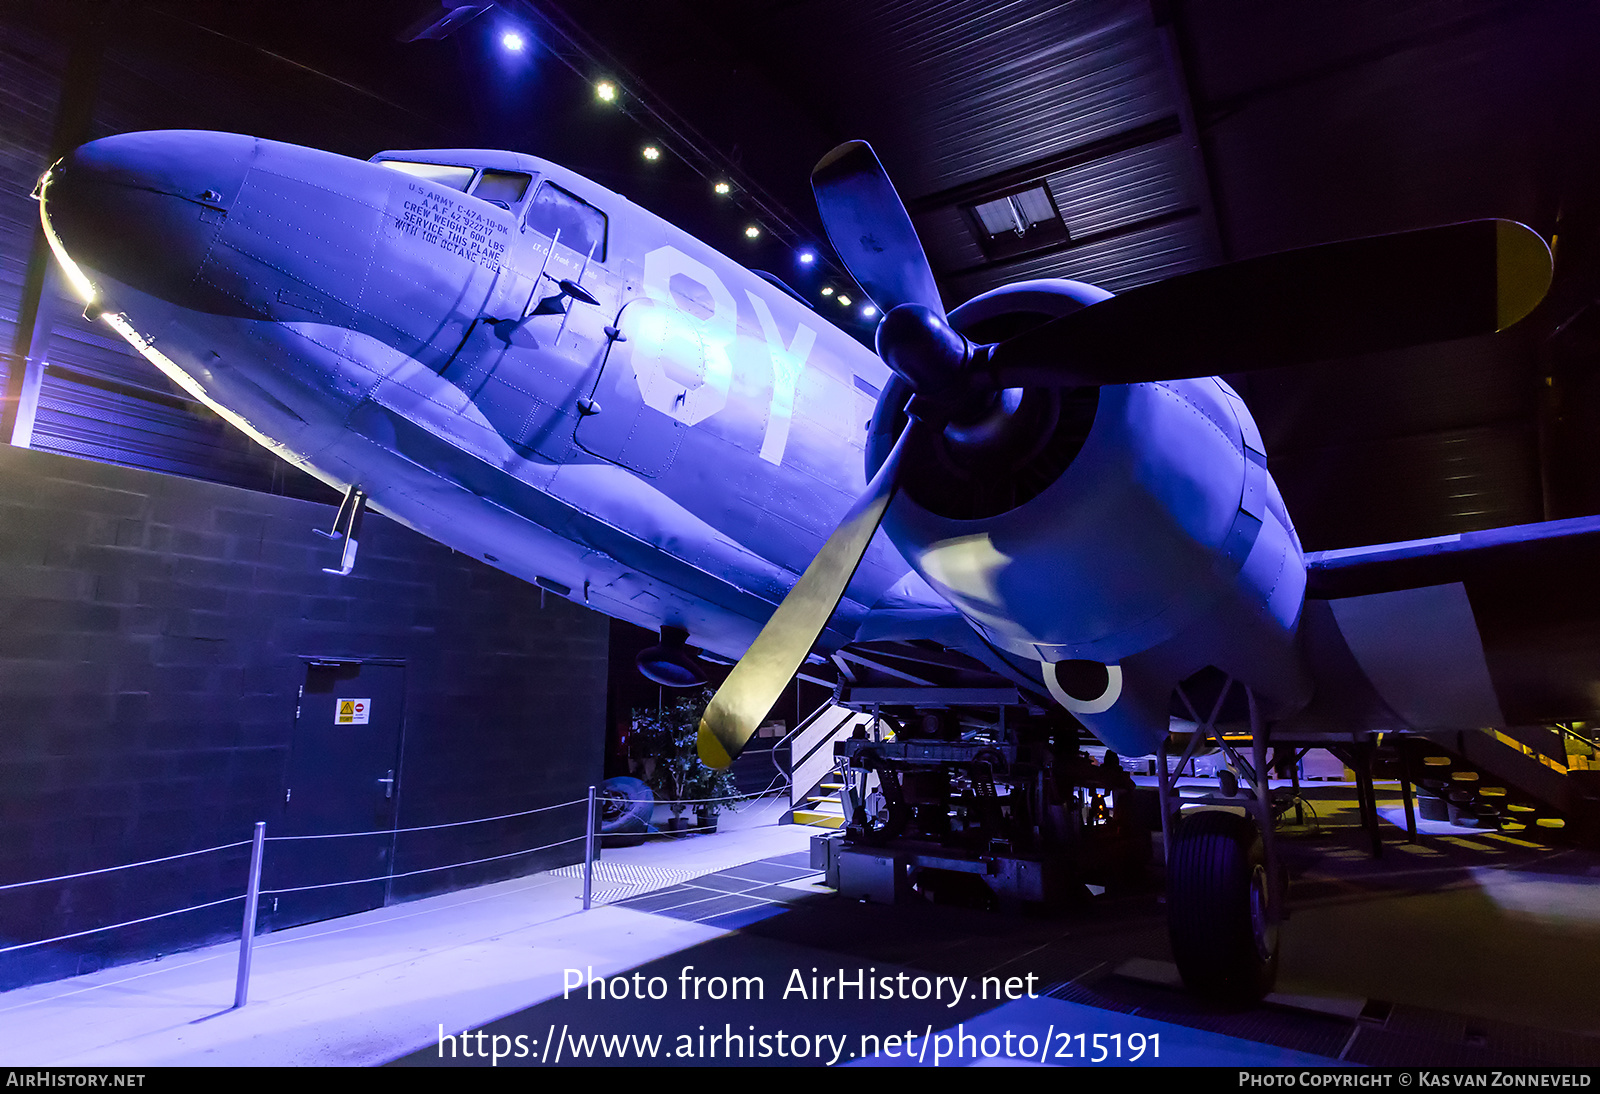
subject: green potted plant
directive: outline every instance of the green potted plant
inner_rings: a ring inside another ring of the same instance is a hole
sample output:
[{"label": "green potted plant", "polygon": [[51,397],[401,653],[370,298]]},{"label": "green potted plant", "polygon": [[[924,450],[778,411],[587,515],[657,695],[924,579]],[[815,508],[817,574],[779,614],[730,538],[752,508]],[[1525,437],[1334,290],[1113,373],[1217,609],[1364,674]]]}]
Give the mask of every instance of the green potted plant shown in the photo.
[{"label": "green potted plant", "polygon": [[[669,803],[673,816],[667,831],[714,831],[720,806],[726,803],[707,799],[729,799],[738,793],[730,772],[711,769],[700,760],[697,749],[698,724],[712,693],[706,690],[674,695],[655,709],[635,708],[630,736],[630,752],[658,800]],[[696,803],[697,823],[692,830],[684,823],[683,814],[689,802]]]}]

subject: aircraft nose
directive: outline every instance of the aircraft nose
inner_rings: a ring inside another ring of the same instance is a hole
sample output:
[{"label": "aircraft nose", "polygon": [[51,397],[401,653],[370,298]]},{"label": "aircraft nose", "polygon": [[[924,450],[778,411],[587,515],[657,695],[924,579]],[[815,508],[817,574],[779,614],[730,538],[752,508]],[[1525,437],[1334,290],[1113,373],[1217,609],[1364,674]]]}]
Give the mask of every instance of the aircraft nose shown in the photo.
[{"label": "aircraft nose", "polygon": [[42,181],[39,193],[45,227],[58,254],[65,254],[67,268],[103,293],[102,279],[106,277],[175,303],[190,304],[196,291],[195,277],[251,166],[257,141],[249,136],[208,132],[170,131],[122,134],[80,146],[49,170]]}]

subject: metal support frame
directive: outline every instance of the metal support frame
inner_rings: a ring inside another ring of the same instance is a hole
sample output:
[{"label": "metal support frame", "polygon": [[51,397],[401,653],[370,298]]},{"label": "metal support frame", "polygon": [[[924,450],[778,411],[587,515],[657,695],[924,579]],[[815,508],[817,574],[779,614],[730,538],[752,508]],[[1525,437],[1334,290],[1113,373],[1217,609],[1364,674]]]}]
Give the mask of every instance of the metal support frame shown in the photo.
[{"label": "metal support frame", "polygon": [[[1161,815],[1163,842],[1163,863],[1170,863],[1171,824],[1174,778],[1181,775],[1185,765],[1189,763],[1200,744],[1209,735],[1198,731],[1192,735],[1188,745],[1179,760],[1176,770],[1176,776],[1167,772],[1168,738],[1163,738],[1158,747],[1157,759],[1158,779],[1158,802]],[[1185,705],[1192,707],[1184,696]]]},{"label": "metal support frame", "polygon": [[1257,817],[1265,854],[1269,895],[1269,909],[1272,921],[1282,922],[1282,889],[1281,864],[1277,853],[1274,815],[1270,793],[1267,753],[1269,729],[1261,715],[1253,689],[1245,687],[1251,730]]},{"label": "metal support frame", "polygon": [[1372,770],[1372,763],[1375,747],[1369,743],[1357,746],[1353,751],[1360,764],[1356,773],[1359,787],[1365,800],[1364,825],[1369,835],[1372,857],[1377,858],[1382,855],[1382,843]]},{"label": "metal support frame", "polygon": [[[1260,712],[1254,690],[1231,677],[1227,677],[1208,716],[1203,719],[1181,685],[1176,690],[1178,697],[1198,725],[1177,766],[1179,776],[1203,740],[1212,739],[1245,778],[1254,799],[1252,806],[1262,838],[1272,889],[1273,913],[1281,913],[1278,878],[1279,868],[1274,829],[1275,819],[1270,790],[1270,769],[1268,763],[1269,729]],[[1252,750],[1250,762],[1225,741],[1217,725],[1226,700],[1235,685],[1243,688],[1249,712]],[[1170,863],[1174,782],[1167,768],[1167,739],[1163,739],[1157,750],[1158,794],[1162,825],[1164,859]]]},{"label": "metal support frame", "polygon": [[1349,745],[1336,748],[1330,745],[1329,750],[1353,771],[1356,783],[1358,811],[1363,829],[1367,832],[1370,843],[1370,853],[1374,859],[1382,856],[1382,840],[1372,775],[1372,759],[1375,748],[1371,743],[1353,742]]},{"label": "metal support frame", "polygon": [[265,822],[257,822],[254,829],[241,934],[241,940],[235,991],[234,1010],[243,1007],[247,1001],[253,951],[253,939],[255,934],[264,851],[264,838]]},{"label": "metal support frame", "polygon": [[352,572],[356,560],[358,544],[367,495],[360,485],[352,484],[348,489],[337,513],[331,531],[314,530],[323,537],[335,540],[344,539],[340,568],[323,567],[323,572],[338,576],[346,576]]},{"label": "metal support frame", "polygon": [[1416,843],[1416,806],[1411,799],[1411,784],[1410,773],[1406,773],[1405,765],[1400,765],[1400,795],[1405,801],[1405,843]]},{"label": "metal support frame", "polygon": [[595,832],[597,825],[597,789],[593,784],[588,787],[587,800],[584,868],[583,879],[583,911],[591,910],[593,865],[595,857]]}]

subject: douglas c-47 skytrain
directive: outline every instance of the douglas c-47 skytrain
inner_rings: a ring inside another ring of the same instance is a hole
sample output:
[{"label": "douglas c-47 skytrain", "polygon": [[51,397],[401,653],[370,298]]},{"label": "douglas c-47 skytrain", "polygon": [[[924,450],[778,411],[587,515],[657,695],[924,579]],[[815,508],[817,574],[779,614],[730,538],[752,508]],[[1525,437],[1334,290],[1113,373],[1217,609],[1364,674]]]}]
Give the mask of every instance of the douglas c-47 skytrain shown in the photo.
[{"label": "douglas c-47 skytrain", "polygon": [[[1501,727],[1600,717],[1600,591],[1590,577],[1600,522],[1566,521],[1305,556],[1248,408],[1219,374],[1285,366],[1504,330],[1539,303],[1551,279],[1550,253],[1536,233],[1512,221],[1474,221],[1251,259],[1113,295],[1077,281],[1039,280],[1004,286],[946,310],[908,216],[871,148],[857,141],[831,151],[812,174],[822,218],[841,260],[884,315],[873,355],[793,294],[595,183],[528,154],[469,150],[384,152],[369,162],[235,134],[153,131],[85,144],[48,171],[38,189],[49,242],[89,307],[175,382],[277,454],[348,494],[339,527],[351,542],[362,502],[458,550],[664,636],[642,667],[667,685],[702,682],[693,647],[737,662],[704,715],[700,754],[718,766],[732,761],[806,659],[891,646],[1004,683],[1059,725],[1075,720],[1121,755],[1163,754],[1173,729],[1192,745],[1214,734],[1244,781],[1239,810],[1175,814],[1161,768],[1173,945],[1183,975],[1197,988],[1246,995],[1264,990],[1275,970],[1278,903],[1267,751],[1271,744]],[[879,759],[876,810],[896,832],[947,823],[917,810],[916,788]],[[1018,761],[1000,739],[963,768],[975,786]],[[1052,793],[1043,778],[1011,780],[1011,822]],[[854,830],[884,838],[885,824],[853,817]],[[1252,759],[1221,739],[1250,733]]]}]

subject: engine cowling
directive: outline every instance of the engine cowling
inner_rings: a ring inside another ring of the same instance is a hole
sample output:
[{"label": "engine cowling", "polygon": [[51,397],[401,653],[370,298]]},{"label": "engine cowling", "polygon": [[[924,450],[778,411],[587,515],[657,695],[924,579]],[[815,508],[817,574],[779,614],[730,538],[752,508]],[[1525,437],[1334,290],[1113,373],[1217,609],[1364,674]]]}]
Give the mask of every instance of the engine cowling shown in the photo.
[{"label": "engine cowling", "polygon": [[[1211,377],[1100,388],[1004,391],[905,455],[902,492],[885,516],[884,527],[910,563],[997,649],[1033,666],[1053,695],[1112,747],[1129,755],[1149,752],[1166,732],[1172,686],[1209,665],[1247,683],[1274,712],[1291,709],[1309,698],[1309,685],[1294,639],[1305,586],[1303,554],[1267,465],[1258,431],[1245,405],[1223,380]],[[950,324],[975,342],[990,342],[1109,297],[1104,291],[1073,281],[1014,284],[979,297],[950,313]],[[905,421],[892,387],[875,421],[869,472]]]}]

